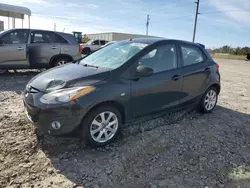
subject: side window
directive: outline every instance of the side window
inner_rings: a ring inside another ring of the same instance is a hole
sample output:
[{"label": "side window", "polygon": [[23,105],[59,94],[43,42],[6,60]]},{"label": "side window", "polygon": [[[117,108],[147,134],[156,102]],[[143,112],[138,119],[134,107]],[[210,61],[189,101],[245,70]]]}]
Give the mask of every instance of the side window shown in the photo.
[{"label": "side window", "polygon": [[182,50],[184,66],[186,66],[202,62],[203,60],[204,62],[204,56],[202,52],[199,48],[191,46],[181,46],[181,50]]},{"label": "side window", "polygon": [[139,64],[145,65],[151,67],[154,71],[154,73],[160,72],[177,68],[177,61],[176,48],[174,44],[170,44],[166,45],[163,45],[158,47],[154,49],[144,56],[139,60]]},{"label": "side window", "polygon": [[31,35],[31,43],[55,43],[55,36],[53,32],[39,31],[34,31],[36,32],[32,32]]},{"label": "side window", "polygon": [[68,43],[68,41],[61,36],[55,33],[55,43]]},{"label": "side window", "polygon": [[94,42],[93,40],[93,45],[99,45],[99,40],[95,40]]},{"label": "side window", "polygon": [[105,40],[100,40],[100,44],[103,45],[107,44],[106,43]]},{"label": "side window", "polygon": [[1,43],[4,44],[23,44],[27,43],[28,34],[28,30],[17,30],[10,32],[4,35],[1,39]]}]

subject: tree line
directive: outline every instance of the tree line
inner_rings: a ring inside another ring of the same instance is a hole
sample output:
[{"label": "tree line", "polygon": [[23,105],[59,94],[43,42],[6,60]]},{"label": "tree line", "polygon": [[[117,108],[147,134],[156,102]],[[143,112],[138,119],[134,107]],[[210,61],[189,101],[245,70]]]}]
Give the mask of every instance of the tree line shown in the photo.
[{"label": "tree line", "polygon": [[226,53],[234,55],[247,55],[247,53],[250,53],[250,48],[248,47],[239,47],[233,48],[227,45],[221,47],[220,48],[216,48],[212,50],[211,49],[212,53]]}]

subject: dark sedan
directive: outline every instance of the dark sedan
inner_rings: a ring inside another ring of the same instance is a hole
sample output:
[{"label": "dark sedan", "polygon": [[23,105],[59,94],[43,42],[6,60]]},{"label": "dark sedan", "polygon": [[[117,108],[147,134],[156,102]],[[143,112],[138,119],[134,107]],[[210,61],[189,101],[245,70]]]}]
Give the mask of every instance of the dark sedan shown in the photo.
[{"label": "dark sedan", "polygon": [[42,132],[54,135],[61,135],[78,129],[85,142],[93,146],[102,146],[107,144],[116,138],[120,131],[124,122],[143,116],[165,110],[169,111],[178,110],[188,107],[195,106],[202,112],[208,113],[212,111],[216,105],[218,96],[220,92],[220,80],[219,67],[207,52],[202,45],[183,41],[151,38],[152,39],[133,39],[117,42],[98,51],[78,61],[46,71],[33,78],[28,84],[24,92],[24,105],[27,116],[38,128]]}]

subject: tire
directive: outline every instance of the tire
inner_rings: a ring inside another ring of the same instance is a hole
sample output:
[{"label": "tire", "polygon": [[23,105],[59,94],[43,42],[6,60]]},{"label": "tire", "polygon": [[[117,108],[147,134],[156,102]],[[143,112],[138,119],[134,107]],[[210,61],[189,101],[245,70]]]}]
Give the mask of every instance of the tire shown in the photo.
[{"label": "tire", "polygon": [[60,57],[56,59],[53,61],[52,67],[61,66],[66,64],[70,62],[70,59],[66,57]]},{"label": "tire", "polygon": [[[121,131],[121,127],[122,121],[121,113],[115,108],[114,107],[109,105],[104,105],[106,106],[100,106],[93,110],[83,119],[81,127],[81,131],[80,133],[85,145],[89,145],[93,147],[99,147],[104,146],[110,143],[117,138]],[[108,121],[108,117],[111,113],[111,117],[109,121],[110,125],[106,122],[102,121],[101,114],[104,114],[104,119]]]},{"label": "tire", "polygon": [[83,47],[82,52],[83,55],[87,55],[91,54],[91,52],[90,48],[86,47],[88,48],[84,48]]},{"label": "tire", "polygon": [[209,88],[208,88],[206,92],[204,94],[199,104],[198,109],[200,112],[205,113],[211,113],[215,107],[217,103],[218,97],[218,92],[216,88],[215,87],[211,87]]}]

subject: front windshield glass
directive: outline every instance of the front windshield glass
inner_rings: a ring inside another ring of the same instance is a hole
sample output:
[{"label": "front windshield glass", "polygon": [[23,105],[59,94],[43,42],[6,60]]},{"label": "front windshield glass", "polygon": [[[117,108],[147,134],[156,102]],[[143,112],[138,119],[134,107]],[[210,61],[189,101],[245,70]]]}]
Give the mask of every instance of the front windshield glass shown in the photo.
[{"label": "front windshield glass", "polygon": [[90,40],[85,44],[92,45],[90,44],[94,41],[92,40]]},{"label": "front windshield glass", "polygon": [[118,42],[101,49],[90,55],[86,57],[80,61],[80,64],[84,64],[109,68],[111,69],[115,69],[122,65],[123,64],[133,56],[147,46],[147,44],[143,43],[138,43],[131,41],[127,42],[121,41],[123,42]]}]

